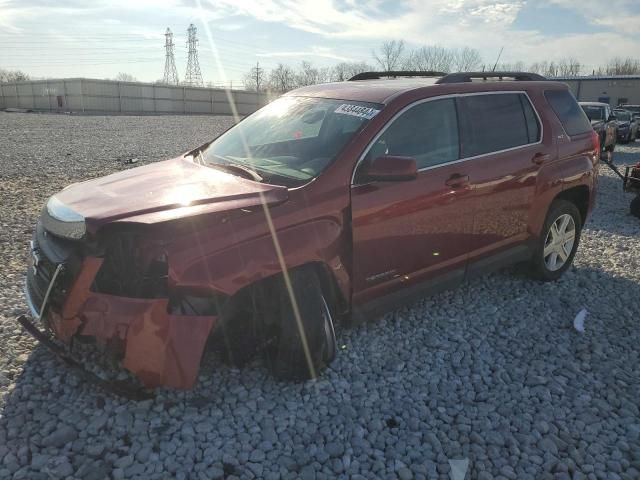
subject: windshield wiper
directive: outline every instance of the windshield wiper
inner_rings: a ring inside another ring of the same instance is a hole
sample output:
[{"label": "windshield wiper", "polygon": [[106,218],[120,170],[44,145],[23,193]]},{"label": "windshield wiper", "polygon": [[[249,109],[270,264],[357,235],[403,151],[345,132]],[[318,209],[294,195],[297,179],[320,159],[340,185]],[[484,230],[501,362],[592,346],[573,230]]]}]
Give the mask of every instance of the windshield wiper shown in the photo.
[{"label": "windshield wiper", "polygon": [[264,180],[262,176],[254,170],[244,165],[237,164],[233,164],[217,165],[216,163],[215,167],[219,166],[231,171],[241,172],[250,176],[253,181],[261,182]]},{"label": "windshield wiper", "polygon": [[[263,182],[264,180],[260,174],[247,166],[236,163],[213,163],[207,162],[202,154],[202,150],[196,150],[195,156],[201,165],[220,169],[232,173],[239,174],[252,180],[259,182]],[[229,160],[219,155],[213,155],[224,161],[229,162]]]}]

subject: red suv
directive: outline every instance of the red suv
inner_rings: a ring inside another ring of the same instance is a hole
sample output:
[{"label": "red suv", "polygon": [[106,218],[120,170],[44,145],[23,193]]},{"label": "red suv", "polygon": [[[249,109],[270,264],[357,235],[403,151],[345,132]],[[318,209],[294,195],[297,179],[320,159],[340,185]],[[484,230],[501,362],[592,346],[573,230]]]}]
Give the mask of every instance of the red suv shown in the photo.
[{"label": "red suv", "polygon": [[440,75],[435,77],[367,73],[345,82],[305,87],[282,96],[211,142],[181,156],[70,186],[50,198],[34,231],[26,292],[34,321],[20,320],[28,331],[56,348],[75,339],[94,342],[112,353],[147,386],[192,387],[208,339],[217,340],[226,358],[238,363],[259,351],[278,378],[312,378],[336,356],[336,321],[362,316],[411,297],[455,286],[471,277],[515,262],[528,262],[535,277],[545,281],[558,279],[570,266],[579,243],[581,229],[593,205],[596,190],[600,140],[566,85],[531,74],[509,73]]}]

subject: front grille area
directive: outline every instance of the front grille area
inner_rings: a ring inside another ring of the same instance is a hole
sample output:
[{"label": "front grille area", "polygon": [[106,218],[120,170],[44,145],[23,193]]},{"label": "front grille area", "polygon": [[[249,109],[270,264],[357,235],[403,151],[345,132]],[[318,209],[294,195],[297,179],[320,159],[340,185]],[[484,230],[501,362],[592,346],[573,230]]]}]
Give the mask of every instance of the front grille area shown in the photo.
[{"label": "front grille area", "polygon": [[49,305],[57,309],[61,309],[68,289],[71,285],[79,269],[81,260],[80,247],[78,243],[58,238],[46,231],[39,221],[32,239],[33,251],[38,260],[35,266],[34,256],[31,251],[27,277],[26,288],[30,303],[36,314],[40,315],[40,309],[50,283],[58,265],[64,265],[49,296]]}]

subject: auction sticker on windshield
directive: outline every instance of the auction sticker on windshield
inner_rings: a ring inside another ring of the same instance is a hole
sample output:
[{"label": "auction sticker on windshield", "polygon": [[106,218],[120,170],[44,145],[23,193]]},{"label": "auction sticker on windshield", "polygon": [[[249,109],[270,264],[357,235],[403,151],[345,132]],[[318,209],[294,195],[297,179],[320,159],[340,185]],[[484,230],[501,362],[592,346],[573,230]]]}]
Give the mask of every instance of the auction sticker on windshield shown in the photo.
[{"label": "auction sticker on windshield", "polygon": [[342,104],[335,110],[335,114],[336,113],[354,116],[367,119],[369,120],[376,116],[379,112],[381,111],[373,108],[350,104]]}]

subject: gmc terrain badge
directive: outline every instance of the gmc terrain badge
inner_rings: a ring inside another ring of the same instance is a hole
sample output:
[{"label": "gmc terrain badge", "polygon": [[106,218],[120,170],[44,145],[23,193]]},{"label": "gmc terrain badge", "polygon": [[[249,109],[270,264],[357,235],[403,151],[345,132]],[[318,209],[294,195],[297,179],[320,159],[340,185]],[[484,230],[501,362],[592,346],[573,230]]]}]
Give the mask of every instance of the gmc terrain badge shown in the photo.
[{"label": "gmc terrain badge", "polygon": [[394,269],[392,270],[391,270],[380,273],[367,277],[366,280],[367,282],[371,282],[379,280],[385,277],[391,276],[391,275],[395,274],[396,270]]}]

